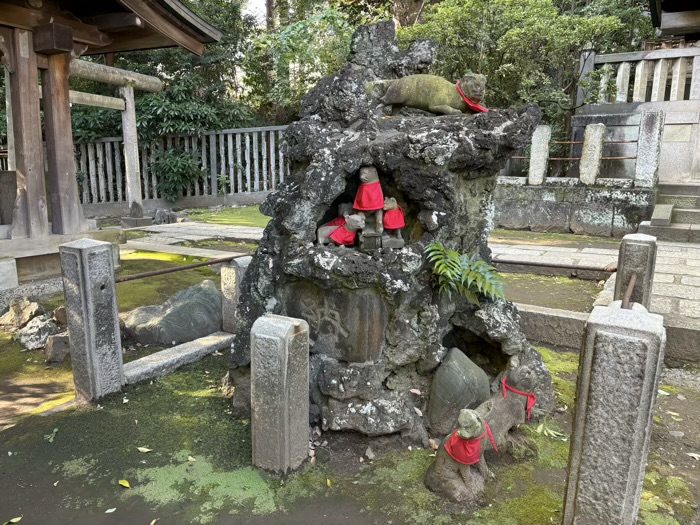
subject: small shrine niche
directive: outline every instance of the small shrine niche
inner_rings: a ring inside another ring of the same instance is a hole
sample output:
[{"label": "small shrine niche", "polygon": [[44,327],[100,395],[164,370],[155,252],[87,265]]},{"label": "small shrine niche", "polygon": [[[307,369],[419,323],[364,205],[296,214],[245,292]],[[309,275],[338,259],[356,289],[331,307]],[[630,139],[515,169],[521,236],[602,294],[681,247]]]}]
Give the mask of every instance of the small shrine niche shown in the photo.
[{"label": "small shrine niche", "polygon": [[317,242],[322,245],[334,244],[339,246],[356,247],[365,252],[370,252],[381,249],[399,249],[404,247],[406,243],[402,232],[406,226],[404,206],[400,205],[394,191],[385,191],[386,184],[382,184],[378,170],[372,166],[363,166],[359,171],[356,184],[349,184],[345,191],[330,208],[336,210],[335,215],[327,213],[317,231]]}]

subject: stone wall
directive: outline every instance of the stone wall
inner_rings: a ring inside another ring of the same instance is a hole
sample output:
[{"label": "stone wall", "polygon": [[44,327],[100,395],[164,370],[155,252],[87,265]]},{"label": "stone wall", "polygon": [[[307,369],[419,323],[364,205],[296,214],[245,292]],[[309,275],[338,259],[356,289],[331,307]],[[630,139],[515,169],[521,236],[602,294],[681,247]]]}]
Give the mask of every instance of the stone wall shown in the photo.
[{"label": "stone wall", "polygon": [[578,184],[578,179],[560,178],[561,185],[526,186],[523,179],[511,181],[502,177],[494,192],[494,227],[499,228],[555,233],[571,233],[610,237],[621,237],[627,234],[636,232],[640,222],[650,219],[653,209],[656,190],[641,188],[590,187]]}]

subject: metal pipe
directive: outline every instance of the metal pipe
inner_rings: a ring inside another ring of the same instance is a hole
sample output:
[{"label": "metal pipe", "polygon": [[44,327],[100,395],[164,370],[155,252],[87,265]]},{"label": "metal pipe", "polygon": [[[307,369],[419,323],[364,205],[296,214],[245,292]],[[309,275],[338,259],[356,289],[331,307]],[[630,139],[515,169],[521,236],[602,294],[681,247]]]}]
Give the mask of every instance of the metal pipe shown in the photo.
[{"label": "metal pipe", "polygon": [[147,272],[115,278],[115,283],[120,283],[172,273],[193,269],[206,266],[210,266],[218,264],[226,263],[238,258],[244,257],[247,255],[237,255],[223,258],[213,259],[208,261],[177,267]]},{"label": "metal pipe", "polygon": [[510,260],[497,258],[492,260],[492,264],[505,264],[523,266],[530,266],[550,268],[570,270],[592,271],[610,273],[615,273],[617,268],[611,269],[607,267],[604,268],[591,266],[581,266],[563,265],[554,263],[521,261]]}]

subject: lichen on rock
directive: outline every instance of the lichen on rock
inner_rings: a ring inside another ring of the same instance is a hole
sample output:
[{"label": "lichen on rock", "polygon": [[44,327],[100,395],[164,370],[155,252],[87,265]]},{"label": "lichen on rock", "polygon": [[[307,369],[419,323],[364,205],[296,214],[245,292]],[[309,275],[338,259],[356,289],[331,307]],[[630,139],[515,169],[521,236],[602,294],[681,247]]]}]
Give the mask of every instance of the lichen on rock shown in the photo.
[{"label": "lichen on rock", "polygon": [[[258,317],[267,312],[306,319],[311,329],[311,420],[320,417],[323,428],[356,430],[371,435],[403,431],[422,441],[427,437],[429,384],[449,348],[456,347],[482,368],[494,386],[508,366],[527,365],[537,373],[538,410],[542,413],[555,407],[551,381],[540,356],[527,342],[520,329],[517,310],[511,303],[484,299],[478,308],[455,296],[449,299],[433,288],[432,269],[423,256],[426,246],[435,240],[462,253],[477,254],[490,261],[487,239],[492,217],[492,198],[497,175],[511,155],[527,144],[540,119],[540,110],[534,106],[470,115],[439,116],[419,114],[385,116],[375,83],[426,70],[424,61],[431,56],[428,45],[402,55],[396,46],[395,32],[388,21],[356,32],[350,61],[337,76],[323,78],[304,99],[301,119],[285,130],[285,157],[291,164],[291,175],[267,198],[260,211],[272,217],[242,283],[239,324],[231,360],[234,369],[250,363],[250,328]],[[359,169],[371,166],[377,170],[384,197],[394,199],[405,215],[404,247],[397,249],[380,248],[364,251],[349,247],[317,244],[317,229],[337,217],[340,204],[352,203],[360,184]],[[402,378],[390,389],[391,378],[425,377],[422,396],[416,396]],[[362,389],[357,381],[366,377]]]}]

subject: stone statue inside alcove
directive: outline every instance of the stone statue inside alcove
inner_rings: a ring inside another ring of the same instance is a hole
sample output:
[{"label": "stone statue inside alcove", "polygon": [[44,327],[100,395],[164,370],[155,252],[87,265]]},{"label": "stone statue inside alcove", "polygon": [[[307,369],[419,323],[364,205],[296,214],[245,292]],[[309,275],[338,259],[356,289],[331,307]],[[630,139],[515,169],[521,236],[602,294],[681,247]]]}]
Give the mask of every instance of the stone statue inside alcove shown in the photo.
[{"label": "stone statue inside alcove", "polygon": [[365,218],[365,225],[360,236],[360,250],[375,250],[381,248],[381,240],[383,229],[384,198],[377,169],[372,166],[365,166],[360,169],[360,185],[354,201],[353,208],[361,213]]},{"label": "stone statue inside alcove", "polygon": [[395,198],[388,197],[384,199],[384,208],[383,221],[384,233],[382,236],[382,247],[400,249],[405,244],[401,234],[402,229],[405,228],[405,221],[404,212],[398,204]]},{"label": "stone statue inside alcove", "polygon": [[331,242],[330,235],[340,227],[345,225],[347,221],[347,217],[353,213],[352,203],[341,203],[338,207],[338,213],[337,217],[319,227],[317,230],[317,240],[320,245],[325,245]]},{"label": "stone statue inside alcove", "polygon": [[487,108],[481,104],[485,95],[486,79],[484,75],[468,73],[454,84],[440,76],[423,74],[411,75],[392,81],[381,101],[387,105],[400,105],[418,109],[441,115],[459,115],[463,114],[488,112]]}]

